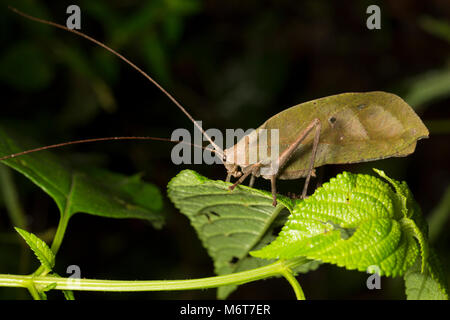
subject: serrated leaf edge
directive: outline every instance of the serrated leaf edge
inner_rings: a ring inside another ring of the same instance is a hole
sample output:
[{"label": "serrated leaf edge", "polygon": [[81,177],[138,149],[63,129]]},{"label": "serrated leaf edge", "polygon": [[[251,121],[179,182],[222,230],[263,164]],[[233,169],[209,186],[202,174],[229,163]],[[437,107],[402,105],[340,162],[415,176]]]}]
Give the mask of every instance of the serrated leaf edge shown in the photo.
[{"label": "serrated leaf edge", "polygon": [[17,227],[13,227],[26,242],[43,266],[49,271],[51,271],[55,264],[55,256],[53,252],[44,241],[32,233],[26,231]]}]

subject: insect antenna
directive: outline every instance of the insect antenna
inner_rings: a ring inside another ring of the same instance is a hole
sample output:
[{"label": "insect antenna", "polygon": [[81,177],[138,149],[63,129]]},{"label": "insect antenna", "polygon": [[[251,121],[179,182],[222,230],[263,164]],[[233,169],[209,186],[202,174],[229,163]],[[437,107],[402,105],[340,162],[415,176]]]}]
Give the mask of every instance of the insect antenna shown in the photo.
[{"label": "insect antenna", "polygon": [[57,23],[32,16],[21,11],[13,7],[8,6],[9,9],[19,15],[33,21],[45,24],[70,32],[82,37],[92,42],[105,49],[119,58],[137,71],[153,84],[161,91],[184,113],[202,133],[215,149],[215,153],[219,154],[222,159],[226,159],[223,151],[206,133],[203,129],[177,100],[156,81],[140,68],[121,54],[99,41],[79,31],[72,29],[70,29],[62,25]]},{"label": "insect antenna", "polygon": [[45,150],[58,148],[71,145],[88,143],[106,141],[129,140],[143,140],[164,141],[168,142],[186,144],[206,150],[213,152],[217,152],[217,150],[190,143],[185,141],[173,140],[165,138],[154,137],[142,136],[129,136],[125,137],[106,137],[86,139],[66,142],[36,148],[27,150],[12,154],[6,156],[0,157],[0,161],[6,160],[32,153]]}]

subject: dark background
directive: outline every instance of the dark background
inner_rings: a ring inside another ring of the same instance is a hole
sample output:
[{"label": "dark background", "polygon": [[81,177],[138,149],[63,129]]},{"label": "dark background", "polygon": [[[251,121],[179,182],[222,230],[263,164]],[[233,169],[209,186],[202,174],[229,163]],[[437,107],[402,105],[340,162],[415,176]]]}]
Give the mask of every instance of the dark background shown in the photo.
[{"label": "dark background", "polygon": [[[78,4],[82,11],[82,31],[115,48],[145,70],[173,94],[205,128],[256,128],[271,116],[291,106],[310,100],[343,92],[383,90],[397,94],[406,100],[422,118],[430,130],[430,139],[419,141],[415,153],[407,157],[345,166],[326,166],[321,173],[323,182],[344,170],[357,173],[370,172],[372,167],[381,168],[396,180],[406,180],[428,219],[439,204],[449,186],[450,80],[450,6],[447,0],[411,1],[255,1],[201,1],[195,0],[115,1],[21,1],[11,2],[14,6],[30,14],[65,24],[67,5]],[[0,121],[33,138],[37,146],[91,137],[139,135],[168,137],[175,128],[193,128],[192,124],[164,95],[128,66],[104,50],[73,34],[28,21],[6,9],[7,2],[2,0],[0,11],[0,83],[2,87]],[[166,197],[165,210],[168,221],[162,230],[154,230],[147,222],[136,220],[116,220],[78,214],[72,219],[57,259],[56,271],[65,275],[65,265],[76,264],[81,267],[82,277],[110,279],[180,279],[213,276],[213,264],[186,218],[176,210]],[[54,152],[72,161],[103,167],[126,174],[144,172],[145,179],[158,185],[164,195],[168,181],[182,169],[191,168],[210,178],[223,180],[227,171],[221,166],[175,166],[170,161],[170,143],[122,141],[67,147]],[[382,290],[369,291],[365,286],[366,274],[324,265],[316,271],[298,277],[308,299],[401,299],[405,296],[402,279],[382,279]],[[50,240],[59,216],[56,206],[49,197],[19,174],[14,174],[20,203],[26,213],[29,230]],[[4,204],[0,199],[0,273],[31,273],[38,265],[31,253],[21,249],[19,237],[14,232]],[[282,279],[273,279],[242,286],[230,297],[252,299],[290,299],[294,297],[289,285]],[[215,290],[128,294],[94,293],[76,293],[76,298],[142,298],[165,299],[215,298]],[[434,243],[448,273],[449,251],[448,221]],[[372,3],[381,7],[382,30],[368,30],[366,9]],[[280,182],[280,193],[301,191],[303,180]],[[28,298],[26,291],[0,287],[1,298]],[[261,180],[255,186],[269,190],[269,181]],[[49,297],[58,298],[60,293],[51,293]]]}]

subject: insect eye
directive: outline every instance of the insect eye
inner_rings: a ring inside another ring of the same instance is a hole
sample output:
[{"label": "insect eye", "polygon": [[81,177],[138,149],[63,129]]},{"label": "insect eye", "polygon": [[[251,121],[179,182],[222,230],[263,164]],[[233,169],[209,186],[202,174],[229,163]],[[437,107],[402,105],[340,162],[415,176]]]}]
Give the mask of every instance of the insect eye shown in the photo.
[{"label": "insect eye", "polygon": [[333,124],[336,122],[336,118],[334,117],[330,117],[329,120],[330,123]]}]

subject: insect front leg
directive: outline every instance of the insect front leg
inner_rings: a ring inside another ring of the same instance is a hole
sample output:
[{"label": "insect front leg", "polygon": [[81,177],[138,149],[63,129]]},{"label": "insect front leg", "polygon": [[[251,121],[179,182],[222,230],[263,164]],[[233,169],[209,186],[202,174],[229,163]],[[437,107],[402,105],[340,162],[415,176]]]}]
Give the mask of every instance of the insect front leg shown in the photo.
[{"label": "insect front leg", "polygon": [[[261,166],[261,162],[259,162],[254,164],[253,164],[250,169],[237,180],[233,185],[228,188],[231,190],[233,190],[236,186],[240,184],[250,175],[252,175],[253,180],[254,178]],[[251,181],[250,181],[251,183],[253,182]]]},{"label": "insect front leg", "polygon": [[277,206],[276,193],[276,180],[277,176],[276,175],[272,175],[270,179],[271,181],[271,189],[273,200],[272,206],[273,205],[275,207]]}]

